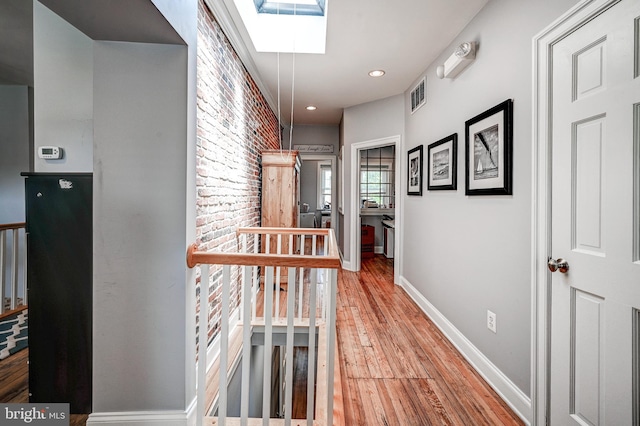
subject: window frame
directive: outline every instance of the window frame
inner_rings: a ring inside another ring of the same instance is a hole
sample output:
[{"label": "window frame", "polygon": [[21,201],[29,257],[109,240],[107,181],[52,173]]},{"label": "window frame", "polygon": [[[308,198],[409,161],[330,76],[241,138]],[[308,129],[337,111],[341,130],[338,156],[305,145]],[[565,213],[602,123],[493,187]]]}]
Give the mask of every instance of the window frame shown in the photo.
[{"label": "window frame", "polygon": [[[368,199],[379,198],[380,202],[377,201],[380,207],[384,206],[388,207],[392,198],[394,198],[395,180],[395,173],[394,160],[388,159],[376,160],[368,159],[370,160],[361,161],[360,168],[359,184],[360,186],[359,190],[361,207],[365,207],[362,204],[362,199]],[[369,181],[365,182],[363,178],[363,173],[367,173],[371,170],[372,171],[386,172],[387,180],[383,182],[381,177],[381,182],[373,185],[381,185],[381,191],[375,193],[374,197],[370,197],[371,192],[368,191]],[[363,192],[363,186],[367,188],[366,192]],[[390,201],[388,203],[382,202],[384,200]],[[368,195],[365,198],[364,194]]]},{"label": "window frame", "polygon": [[313,16],[325,16],[325,0],[315,0],[315,4],[309,4],[299,3],[295,0],[284,1],[272,0],[253,0],[258,14],[296,15]]}]

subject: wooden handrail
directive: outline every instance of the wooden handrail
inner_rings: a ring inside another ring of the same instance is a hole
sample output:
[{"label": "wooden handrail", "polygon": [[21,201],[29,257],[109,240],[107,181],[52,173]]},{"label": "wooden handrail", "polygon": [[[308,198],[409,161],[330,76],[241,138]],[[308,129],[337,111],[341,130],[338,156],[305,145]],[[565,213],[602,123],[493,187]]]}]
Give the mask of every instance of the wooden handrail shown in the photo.
[{"label": "wooden handrail", "polygon": [[[330,228],[291,228],[269,227],[242,227],[237,230],[237,235],[246,234],[271,234],[294,235],[323,235],[328,236],[329,234],[335,232]],[[259,228],[259,232],[255,231]]]},{"label": "wooden handrail", "polygon": [[0,231],[7,230],[14,230],[23,228],[27,227],[25,222],[19,222],[17,223],[0,224]]},{"label": "wooden handrail", "polygon": [[[247,227],[242,227],[237,229],[237,235],[246,234],[257,234],[270,235],[275,234],[288,235],[323,236],[328,239],[328,244],[326,257],[339,259],[339,254],[335,235],[335,231],[331,228],[290,228],[268,227],[260,227],[260,232],[256,232],[257,228]],[[277,267],[281,265],[273,265]],[[298,256],[299,259],[302,256]]]},{"label": "wooden handrail", "polygon": [[193,244],[188,248],[187,259],[187,264],[191,269],[198,264],[232,265],[249,266],[300,267],[323,268],[336,268],[340,267],[340,259],[327,256],[299,255],[278,254],[264,253],[213,253],[197,251],[197,246]]},{"label": "wooden handrail", "polygon": [[333,229],[324,228],[238,228],[237,235],[248,234],[270,235],[274,234],[289,235],[321,235],[328,238],[327,255],[299,255],[264,253],[223,253],[198,251],[198,247],[195,243],[189,246],[187,253],[187,264],[191,269],[198,264],[237,265],[246,266],[303,267],[318,268],[339,268],[341,264]]}]

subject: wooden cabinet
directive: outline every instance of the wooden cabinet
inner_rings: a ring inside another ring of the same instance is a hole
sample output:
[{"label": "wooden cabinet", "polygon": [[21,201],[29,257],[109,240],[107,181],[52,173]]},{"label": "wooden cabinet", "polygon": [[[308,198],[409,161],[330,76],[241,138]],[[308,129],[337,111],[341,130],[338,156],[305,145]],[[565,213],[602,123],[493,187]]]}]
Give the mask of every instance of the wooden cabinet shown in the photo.
[{"label": "wooden cabinet", "polygon": [[261,222],[263,227],[280,227],[295,228],[299,227],[299,201],[300,195],[299,182],[300,168],[301,164],[298,151],[267,150],[262,152],[262,211]]},{"label": "wooden cabinet", "polygon": [[[300,219],[300,205],[299,201],[300,197],[299,181],[301,161],[299,157],[298,151],[267,150],[262,152],[262,204],[261,227],[274,227],[295,228],[299,227]],[[276,235],[269,237],[269,241],[263,236],[261,252],[276,253],[278,248]],[[281,242],[280,253],[298,252],[299,243],[297,239],[293,239],[293,247],[289,247],[289,238],[282,238]],[[282,268],[279,282],[284,283],[287,279],[287,268]]]},{"label": "wooden cabinet", "polygon": [[374,256],[375,232],[375,227],[368,225],[361,225],[361,258],[369,258]]}]

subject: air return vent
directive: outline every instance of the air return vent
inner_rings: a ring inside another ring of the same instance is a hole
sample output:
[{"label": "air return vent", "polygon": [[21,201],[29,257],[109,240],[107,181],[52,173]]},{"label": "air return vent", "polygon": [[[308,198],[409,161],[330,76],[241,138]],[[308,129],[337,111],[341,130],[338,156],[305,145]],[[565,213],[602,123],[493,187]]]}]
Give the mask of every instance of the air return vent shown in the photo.
[{"label": "air return vent", "polygon": [[414,88],[411,92],[411,113],[413,113],[423,105],[426,103],[425,89],[426,81],[426,77],[423,78]]}]

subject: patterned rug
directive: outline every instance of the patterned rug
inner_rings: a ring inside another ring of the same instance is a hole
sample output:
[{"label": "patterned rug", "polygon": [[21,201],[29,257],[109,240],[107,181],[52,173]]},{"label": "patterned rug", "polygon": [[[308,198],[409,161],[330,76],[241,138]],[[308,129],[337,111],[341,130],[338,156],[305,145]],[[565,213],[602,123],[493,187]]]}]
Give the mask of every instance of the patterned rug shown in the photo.
[{"label": "patterned rug", "polygon": [[13,354],[27,347],[28,343],[28,310],[25,309],[1,319],[0,322],[0,360],[4,359]]}]

